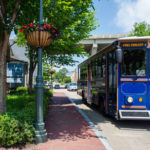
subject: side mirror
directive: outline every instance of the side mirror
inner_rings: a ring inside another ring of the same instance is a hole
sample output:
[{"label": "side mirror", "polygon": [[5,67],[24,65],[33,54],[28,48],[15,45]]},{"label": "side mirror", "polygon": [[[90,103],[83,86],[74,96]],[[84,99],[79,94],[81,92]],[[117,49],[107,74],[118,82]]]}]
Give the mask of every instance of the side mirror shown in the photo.
[{"label": "side mirror", "polygon": [[123,59],[123,53],[122,49],[118,46],[115,52],[116,58],[117,63],[122,63]]}]

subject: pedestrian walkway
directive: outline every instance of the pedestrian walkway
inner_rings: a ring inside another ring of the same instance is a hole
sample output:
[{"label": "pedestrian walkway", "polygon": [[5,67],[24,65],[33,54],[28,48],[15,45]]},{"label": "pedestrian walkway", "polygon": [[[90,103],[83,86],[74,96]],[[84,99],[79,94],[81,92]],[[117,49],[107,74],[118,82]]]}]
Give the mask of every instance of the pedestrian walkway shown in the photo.
[{"label": "pedestrian walkway", "polygon": [[105,150],[104,146],[95,134],[88,124],[81,115],[76,109],[74,105],[68,100],[64,93],[57,93],[59,92],[55,93],[50,104],[46,120],[46,128],[48,135],[48,141],[45,143],[38,144],[38,150]]}]

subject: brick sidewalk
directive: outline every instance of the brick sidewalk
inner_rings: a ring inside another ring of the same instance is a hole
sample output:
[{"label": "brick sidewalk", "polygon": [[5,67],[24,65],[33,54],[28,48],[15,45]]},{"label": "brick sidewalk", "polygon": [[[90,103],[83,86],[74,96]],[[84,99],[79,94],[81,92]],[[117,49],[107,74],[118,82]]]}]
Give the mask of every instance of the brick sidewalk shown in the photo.
[{"label": "brick sidewalk", "polygon": [[64,94],[65,93],[54,93],[54,97],[52,99],[51,106],[50,104],[49,108],[46,121],[46,127],[48,135],[48,142],[44,143],[38,145],[38,149],[41,150],[105,150],[104,146],[103,145],[97,137],[93,131],[88,124],[81,115],[76,109],[75,107],[68,99]]},{"label": "brick sidewalk", "polygon": [[[81,115],[76,109],[75,107],[68,99],[64,94],[65,93],[60,93],[56,92],[58,93],[54,93],[51,104],[49,108],[46,120],[46,128],[48,135],[48,141],[45,143],[40,144],[36,145],[36,144],[27,145],[24,147],[20,149],[16,148],[12,148],[6,149],[9,150],[105,150],[104,146],[95,134],[91,128]],[[6,150],[5,148],[0,148],[0,150]]]}]

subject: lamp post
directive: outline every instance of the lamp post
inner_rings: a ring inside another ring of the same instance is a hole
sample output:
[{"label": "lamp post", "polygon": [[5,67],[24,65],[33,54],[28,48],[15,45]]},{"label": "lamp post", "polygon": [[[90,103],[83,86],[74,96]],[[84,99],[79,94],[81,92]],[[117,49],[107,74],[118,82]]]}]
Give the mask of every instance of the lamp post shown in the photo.
[{"label": "lamp post", "polygon": [[53,89],[53,85],[52,76],[53,74],[51,72],[51,91]]},{"label": "lamp post", "polygon": [[55,70],[49,70],[49,72],[51,75],[51,87],[50,88],[52,91],[53,87],[53,80],[52,82],[53,77],[52,79],[54,72],[55,74]]},{"label": "lamp post", "polygon": [[[43,83],[42,66],[42,47],[39,47],[38,50],[38,68],[36,80],[36,116],[35,131],[36,129],[35,133],[35,137],[36,143],[42,143],[47,141],[47,133],[45,127],[45,125],[43,121]],[[40,11],[39,24],[41,27],[43,16],[43,0],[40,0]]]}]

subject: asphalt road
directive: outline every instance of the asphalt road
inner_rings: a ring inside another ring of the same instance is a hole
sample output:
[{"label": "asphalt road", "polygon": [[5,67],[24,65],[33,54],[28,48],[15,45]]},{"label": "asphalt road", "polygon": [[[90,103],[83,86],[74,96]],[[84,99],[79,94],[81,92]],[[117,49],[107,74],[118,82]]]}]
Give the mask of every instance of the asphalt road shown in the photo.
[{"label": "asphalt road", "polygon": [[73,100],[77,105],[88,117],[94,124],[96,128],[100,131],[102,135],[107,141],[114,150],[150,150],[150,121],[134,121],[132,120],[120,121],[113,119],[115,118],[107,117],[101,114],[94,108],[88,106],[82,103],[81,98],[76,92],[70,92],[65,89],[58,89],[53,91],[58,92],[63,92]]}]

